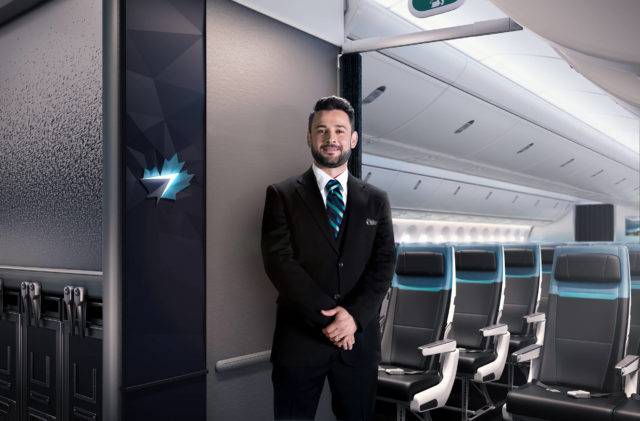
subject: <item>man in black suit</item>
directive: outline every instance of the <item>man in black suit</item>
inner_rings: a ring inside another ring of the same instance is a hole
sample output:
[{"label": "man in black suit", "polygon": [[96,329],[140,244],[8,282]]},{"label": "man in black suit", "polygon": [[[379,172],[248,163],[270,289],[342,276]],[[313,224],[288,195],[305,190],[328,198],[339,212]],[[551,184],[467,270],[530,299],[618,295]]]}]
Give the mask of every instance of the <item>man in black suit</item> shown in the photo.
[{"label": "man in black suit", "polygon": [[312,167],[303,174],[268,187],[262,226],[262,252],[266,273],[279,292],[276,321],[271,358],[273,364],[274,412],[277,420],[308,420],[314,417],[326,377],[331,390],[333,411],[339,420],[372,420],[377,380],[377,366],[380,361],[379,309],[390,284],[395,262],[394,242],[390,209],[386,193],[351,176],[347,169],[348,159],[358,140],[358,134],[354,130],[354,110],[346,100],[335,96],[319,99],[309,118],[307,141],[314,161]]}]

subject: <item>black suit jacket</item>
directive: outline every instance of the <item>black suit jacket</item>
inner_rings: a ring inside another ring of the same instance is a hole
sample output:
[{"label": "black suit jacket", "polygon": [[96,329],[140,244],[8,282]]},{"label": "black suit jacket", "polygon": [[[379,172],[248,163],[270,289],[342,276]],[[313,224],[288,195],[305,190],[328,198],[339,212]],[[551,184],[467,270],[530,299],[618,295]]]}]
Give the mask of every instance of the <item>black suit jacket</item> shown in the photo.
[{"label": "black suit jacket", "polygon": [[[345,218],[342,223],[339,237],[336,241],[331,234],[325,207],[313,172],[310,168],[305,174],[268,186],[262,225],[262,253],[266,273],[279,292],[277,312],[271,359],[276,364],[295,366],[316,366],[328,363],[333,355],[339,353],[344,362],[351,365],[379,364],[380,360],[380,343],[378,317],[382,300],[390,285],[395,263],[394,241],[390,209],[386,193],[349,175]],[[322,315],[319,310],[332,308],[340,304],[352,315],[358,325],[354,348],[348,351],[341,350],[325,338],[321,330],[333,320]]]}]

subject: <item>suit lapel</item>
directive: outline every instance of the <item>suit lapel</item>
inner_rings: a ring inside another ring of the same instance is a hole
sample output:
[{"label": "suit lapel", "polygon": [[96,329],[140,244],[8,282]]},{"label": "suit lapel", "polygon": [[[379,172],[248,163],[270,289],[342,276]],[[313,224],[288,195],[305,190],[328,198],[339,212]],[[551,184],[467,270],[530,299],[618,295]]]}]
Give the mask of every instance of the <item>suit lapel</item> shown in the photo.
[{"label": "suit lapel", "polygon": [[366,218],[366,213],[368,198],[368,192],[366,188],[366,184],[349,174],[348,182],[347,205],[347,219],[346,230],[342,242],[343,246],[349,239],[358,238],[361,230],[365,227],[364,222]]},{"label": "suit lapel", "polygon": [[[311,168],[298,179],[298,184],[296,190],[303,200],[308,210],[319,227],[321,231],[336,253],[339,253],[338,244],[331,234],[331,230],[328,222],[328,218],[322,197],[318,187],[316,179]],[[349,195],[347,200],[349,201]]]}]

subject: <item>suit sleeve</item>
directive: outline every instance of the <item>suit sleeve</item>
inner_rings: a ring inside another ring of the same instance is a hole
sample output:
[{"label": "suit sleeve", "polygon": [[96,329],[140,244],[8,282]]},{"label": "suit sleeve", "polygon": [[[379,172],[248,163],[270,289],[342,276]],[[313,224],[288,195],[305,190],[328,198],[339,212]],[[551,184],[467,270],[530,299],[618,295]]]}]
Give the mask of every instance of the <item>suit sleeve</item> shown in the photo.
[{"label": "suit sleeve", "polygon": [[267,275],[287,304],[293,306],[300,314],[314,325],[327,326],[332,320],[322,315],[319,311],[336,307],[336,302],[323,291],[295,259],[291,240],[291,236],[282,200],[276,187],[272,185],[267,188],[265,205],[262,224],[262,235],[261,244],[264,267]]},{"label": "suit sleeve", "polygon": [[365,268],[355,288],[349,295],[343,306],[355,320],[360,331],[366,328],[372,320],[378,316],[381,304],[390,286],[395,266],[395,248],[390,208],[389,202],[386,193],[383,193],[380,216],[374,241],[372,252]]}]

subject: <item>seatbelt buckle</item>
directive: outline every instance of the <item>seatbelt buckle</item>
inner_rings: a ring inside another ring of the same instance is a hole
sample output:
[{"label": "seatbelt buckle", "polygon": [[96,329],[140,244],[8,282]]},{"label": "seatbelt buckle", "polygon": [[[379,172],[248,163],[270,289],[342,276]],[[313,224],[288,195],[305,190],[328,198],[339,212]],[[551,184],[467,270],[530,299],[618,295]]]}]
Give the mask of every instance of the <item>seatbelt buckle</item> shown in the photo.
[{"label": "seatbelt buckle", "polygon": [[42,315],[42,304],[41,287],[40,283],[36,282],[31,282],[29,286],[29,298],[31,302],[35,327],[40,327],[40,323]]},{"label": "seatbelt buckle", "polygon": [[405,371],[401,368],[389,368],[384,370],[387,374],[392,375],[401,375],[405,373]]},{"label": "seatbelt buckle", "polygon": [[63,300],[65,304],[67,321],[68,331],[70,335],[75,335],[75,321],[74,298],[74,286],[65,286],[63,292]]},{"label": "seatbelt buckle", "polygon": [[573,390],[567,392],[567,395],[577,399],[584,399],[589,398],[591,397],[591,393],[587,391],[581,390]]},{"label": "seatbelt buckle", "polygon": [[29,292],[29,288],[30,282],[21,282],[20,291],[22,303],[22,309],[25,319],[27,326],[30,326],[30,307]]},{"label": "seatbelt buckle", "polygon": [[86,320],[86,311],[87,307],[86,296],[86,289],[83,287],[75,287],[74,290],[74,306],[76,310],[76,319],[78,326],[78,330],[81,337],[85,338]]}]

